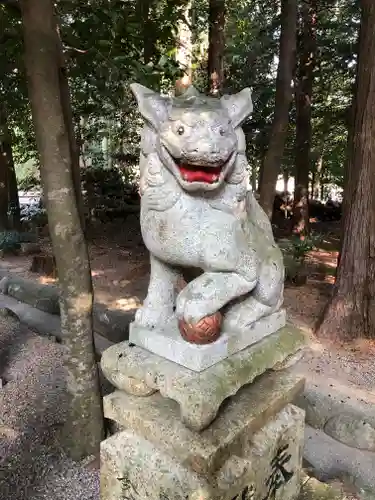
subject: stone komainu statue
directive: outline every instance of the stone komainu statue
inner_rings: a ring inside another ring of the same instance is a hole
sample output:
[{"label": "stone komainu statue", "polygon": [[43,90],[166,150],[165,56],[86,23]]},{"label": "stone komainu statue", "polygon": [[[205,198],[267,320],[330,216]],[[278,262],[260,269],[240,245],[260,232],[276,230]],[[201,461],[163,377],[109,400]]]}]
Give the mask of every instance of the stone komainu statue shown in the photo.
[{"label": "stone komainu statue", "polygon": [[[174,317],[192,324],[219,311],[223,313],[223,329],[229,333],[232,329],[242,330],[258,320],[279,310],[283,301],[284,267],[281,251],[275,243],[270,222],[248,187],[247,161],[245,151],[245,138],[241,126],[253,109],[250,89],[245,89],[237,94],[218,99],[201,94],[191,86],[182,96],[174,98],[162,96],[138,84],[131,84],[145,123],[142,134],[140,164],[141,226],[144,242],[150,253],[151,275],[147,298],[136,314],[135,324],[151,329],[163,327]],[[185,270],[198,269],[201,273],[179,292],[178,283]]]}]

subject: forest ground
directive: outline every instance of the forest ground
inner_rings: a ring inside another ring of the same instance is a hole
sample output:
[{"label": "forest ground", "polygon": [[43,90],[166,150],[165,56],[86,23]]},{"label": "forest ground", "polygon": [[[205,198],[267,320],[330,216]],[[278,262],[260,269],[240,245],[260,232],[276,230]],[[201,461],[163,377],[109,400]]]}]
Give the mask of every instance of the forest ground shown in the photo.
[{"label": "forest ground", "polygon": [[[51,491],[60,500],[98,500],[98,465],[94,463],[88,468],[80,464],[74,465],[56,446],[58,429],[61,412],[56,416],[54,400],[63,393],[60,346],[34,334],[17,322],[10,323],[0,318],[1,340],[8,345],[5,375],[7,382],[0,398],[0,406],[6,409],[0,427],[0,435],[3,439],[0,454],[5,460],[6,481],[2,483],[4,489],[0,488],[0,500],[11,498],[15,500],[40,500],[51,498]],[[375,390],[375,346],[369,342],[361,341],[346,346],[326,345],[314,337],[313,328],[328,298],[332,286],[336,263],[338,242],[338,224],[316,229],[324,235],[321,248],[309,253],[309,277],[306,285],[298,287],[287,285],[285,292],[285,304],[290,320],[306,332],[311,340],[312,355],[302,361],[307,373],[336,379],[343,384],[354,385],[371,391]],[[90,228],[88,238],[96,301],[106,304],[110,308],[132,310],[140,305],[147,291],[149,267],[147,252],[142,243],[137,220],[133,215],[126,223],[101,224]],[[30,272],[31,257],[15,256],[0,260],[0,268],[7,268],[10,272],[44,283],[55,281]],[[51,252],[49,240],[45,238],[40,242],[44,252]],[[357,495],[347,492],[343,499],[358,499]],[[38,461],[33,451],[30,457],[30,450],[37,450]],[[24,377],[25,367],[29,376]],[[18,476],[23,478],[19,484]]]},{"label": "forest ground", "polygon": [[[306,360],[308,370],[326,376],[334,378],[343,383],[355,384],[365,389],[375,391],[375,342],[362,339],[346,345],[333,345],[317,339],[313,333],[314,327],[329,297],[334,281],[339,244],[340,222],[313,224],[313,231],[320,236],[320,247],[308,253],[308,282],[302,286],[287,285],[285,289],[285,306],[289,319],[297,326],[304,330],[310,338],[310,346],[315,354]],[[139,222],[137,216],[131,215],[124,222],[102,223],[91,226],[88,231],[89,249],[95,295],[95,300],[111,309],[134,311],[142,302],[146,295],[149,276],[148,252],[143,245],[139,229]],[[6,268],[11,272],[42,283],[53,283],[53,279],[30,272],[31,257],[19,256],[11,256],[0,261],[0,268]],[[42,251],[51,252],[49,240],[45,238],[41,240]]]}]

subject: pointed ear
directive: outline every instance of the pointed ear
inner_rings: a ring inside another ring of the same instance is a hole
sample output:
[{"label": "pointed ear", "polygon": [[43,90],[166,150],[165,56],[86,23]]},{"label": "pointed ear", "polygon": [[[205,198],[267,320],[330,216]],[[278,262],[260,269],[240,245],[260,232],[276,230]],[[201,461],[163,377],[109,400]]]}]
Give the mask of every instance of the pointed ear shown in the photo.
[{"label": "pointed ear", "polygon": [[161,95],[137,83],[132,83],[130,87],[137,101],[140,113],[147,122],[149,122],[157,131],[160,127],[161,123],[167,120],[168,118],[167,104],[169,99],[161,96]]},{"label": "pointed ear", "polygon": [[253,106],[251,96],[251,91],[249,88],[245,88],[240,92],[236,94],[232,95],[224,95],[221,99],[222,104],[227,110],[230,118],[232,122],[234,128],[240,126],[245,120],[253,111]]}]

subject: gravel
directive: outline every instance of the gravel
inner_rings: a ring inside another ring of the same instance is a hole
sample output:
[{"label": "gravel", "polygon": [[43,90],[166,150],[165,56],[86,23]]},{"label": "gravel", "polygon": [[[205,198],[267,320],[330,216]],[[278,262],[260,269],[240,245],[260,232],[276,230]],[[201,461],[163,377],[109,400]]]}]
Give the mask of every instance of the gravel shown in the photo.
[{"label": "gravel", "polygon": [[64,385],[64,375],[62,365],[62,347],[46,338],[37,336],[20,323],[14,316],[8,315],[0,308],[0,377],[4,383],[0,391],[0,500],[40,500],[44,499],[65,500],[92,500],[99,499],[99,470],[89,469],[71,461],[64,453],[59,445],[59,432],[66,417],[67,401]]}]

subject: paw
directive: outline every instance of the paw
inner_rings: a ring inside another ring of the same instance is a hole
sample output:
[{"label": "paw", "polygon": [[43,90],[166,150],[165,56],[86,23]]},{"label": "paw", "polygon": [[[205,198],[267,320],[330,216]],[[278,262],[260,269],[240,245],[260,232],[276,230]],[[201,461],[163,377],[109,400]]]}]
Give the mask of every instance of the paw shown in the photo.
[{"label": "paw", "polygon": [[[198,322],[203,318],[212,314],[217,311],[211,309],[209,305],[203,298],[200,294],[193,294],[188,284],[179,294],[176,301],[176,317],[179,319],[184,319],[188,323],[194,324]],[[211,306],[212,308],[212,301]]]}]

